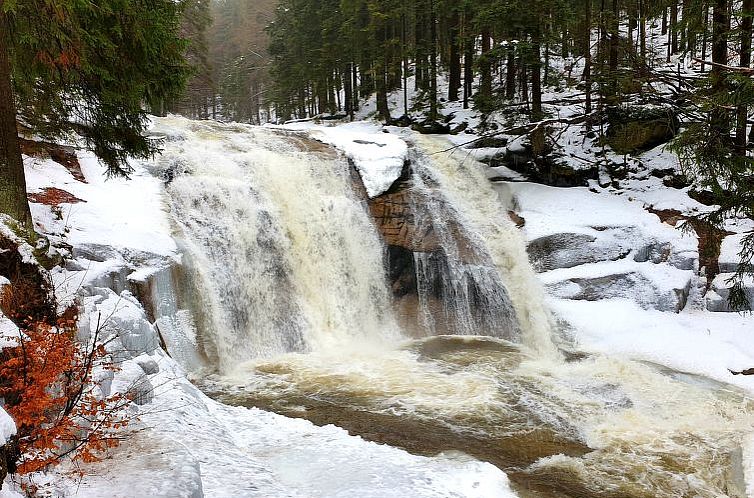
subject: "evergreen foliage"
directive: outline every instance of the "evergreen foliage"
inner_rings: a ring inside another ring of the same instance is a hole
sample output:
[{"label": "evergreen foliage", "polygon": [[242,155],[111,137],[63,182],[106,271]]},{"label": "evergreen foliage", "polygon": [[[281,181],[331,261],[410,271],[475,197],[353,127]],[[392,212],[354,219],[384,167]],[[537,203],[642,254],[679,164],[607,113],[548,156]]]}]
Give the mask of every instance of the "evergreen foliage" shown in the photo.
[{"label": "evergreen foliage", "polygon": [[127,157],[147,157],[155,151],[155,144],[142,136],[148,119],[145,104],[178,95],[190,71],[184,56],[187,44],[180,37],[180,15],[183,4],[167,0],[140,1],[128,0],[111,0],[98,2],[17,0],[6,1],[1,6],[8,25],[12,73],[18,115],[22,123],[41,136],[52,139],[73,132],[78,133],[105,163],[112,174],[128,174]]}]

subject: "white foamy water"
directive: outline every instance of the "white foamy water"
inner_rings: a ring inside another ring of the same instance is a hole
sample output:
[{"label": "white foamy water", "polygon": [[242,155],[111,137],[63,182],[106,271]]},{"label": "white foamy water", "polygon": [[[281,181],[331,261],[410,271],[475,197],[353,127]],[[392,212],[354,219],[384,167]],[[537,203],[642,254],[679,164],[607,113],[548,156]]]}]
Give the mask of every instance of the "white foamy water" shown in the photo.
[{"label": "white foamy water", "polygon": [[[413,448],[459,450],[493,462],[511,473],[514,486],[524,497],[531,482],[558,496],[745,496],[740,461],[742,439],[752,432],[752,402],[747,396],[723,386],[661,370],[654,366],[597,356],[564,361],[553,343],[554,332],[541,287],[529,265],[524,242],[477,164],[449,154],[431,154],[447,147],[435,139],[412,134],[413,187],[425,204],[414,206],[415,212],[426,211],[442,242],[442,263],[437,265],[436,255],[415,254],[419,298],[428,331],[436,321],[453,322],[451,329],[467,336],[479,333],[505,339],[435,338],[405,343],[395,322],[383,265],[383,246],[363,203],[354,195],[347,162],[301,136],[253,127],[190,122],[173,118],[160,122],[177,139],[169,142],[159,168],[167,182],[168,201],[184,251],[199,347],[221,374],[204,380],[203,387],[226,403],[262,407],[323,423],[335,421],[380,441],[383,434],[392,433],[391,444]],[[309,477],[295,473],[296,458],[280,458],[287,485],[302,486]],[[337,493],[326,479],[311,482],[321,496]],[[459,247],[455,224],[472,247]],[[503,492],[497,487],[478,496],[495,496]],[[435,430],[448,435],[447,445],[433,434]],[[428,303],[438,294],[442,309]]]},{"label": "white foamy water", "polygon": [[273,131],[247,126],[192,122],[175,118],[160,121],[160,126],[181,136],[167,142],[159,167],[163,170],[171,213],[178,229],[177,238],[183,244],[193,285],[204,352],[224,372],[243,361],[293,351],[308,351],[353,341],[379,341],[397,335],[382,269],[382,246],[361,202],[353,195],[347,162],[331,155],[303,152],[296,137],[286,137]]}]

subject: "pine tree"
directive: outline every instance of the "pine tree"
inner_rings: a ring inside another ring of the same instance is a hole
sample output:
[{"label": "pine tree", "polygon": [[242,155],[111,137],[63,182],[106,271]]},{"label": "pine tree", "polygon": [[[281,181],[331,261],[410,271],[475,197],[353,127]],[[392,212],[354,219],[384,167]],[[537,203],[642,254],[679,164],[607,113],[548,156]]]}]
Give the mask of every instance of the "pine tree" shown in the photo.
[{"label": "pine tree", "polygon": [[0,209],[30,228],[17,141],[11,138],[16,134],[16,115],[37,134],[50,140],[70,132],[78,133],[106,165],[110,174],[127,175],[130,171],[128,157],[147,157],[155,152],[157,145],[141,135],[147,123],[145,104],[176,95],[183,85],[189,69],[184,58],[185,43],[180,37],[180,5],[170,0],[156,0],[147,3],[128,0],[114,0],[91,3],[62,0],[54,2],[35,0],[0,1],[3,40],[0,52],[0,89],[3,99],[0,115],[0,164],[2,176]]}]

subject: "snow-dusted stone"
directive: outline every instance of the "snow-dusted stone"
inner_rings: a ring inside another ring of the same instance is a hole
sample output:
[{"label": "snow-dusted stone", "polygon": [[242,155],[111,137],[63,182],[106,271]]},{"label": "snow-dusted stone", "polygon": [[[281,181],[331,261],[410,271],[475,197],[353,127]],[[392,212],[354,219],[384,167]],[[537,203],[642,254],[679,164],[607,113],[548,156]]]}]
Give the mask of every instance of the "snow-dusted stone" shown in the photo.
[{"label": "snow-dusted stone", "polygon": [[287,127],[298,129],[311,129],[311,137],[330,145],[343,152],[353,163],[360,176],[369,197],[373,198],[387,191],[401,175],[408,156],[408,146],[405,141],[395,135],[383,132],[383,128],[371,122],[355,122],[347,125],[335,127],[315,127],[310,123],[298,123]]},{"label": "snow-dusted stone", "polygon": [[14,421],[2,407],[0,407],[0,446],[4,446],[10,439],[10,438],[16,434],[16,427]]},{"label": "snow-dusted stone", "polygon": [[147,355],[143,354],[133,360],[141,367],[145,374],[150,375],[155,374],[159,372],[159,366],[156,360]]},{"label": "snow-dusted stone", "polygon": [[731,272],[735,272],[738,268],[740,261],[739,253],[741,252],[743,239],[746,234],[742,233],[731,235],[724,238],[720,249],[720,255],[718,260],[720,272],[726,273]]},{"label": "snow-dusted stone", "polygon": [[129,291],[124,291],[119,294],[111,291],[106,299],[96,305],[96,311],[90,315],[89,328],[92,332],[96,330],[98,319],[102,335],[108,336],[117,335],[123,347],[123,351],[114,351],[124,358],[132,358],[144,353],[151,353],[159,347],[159,341],[155,329],[147,319],[143,308]]},{"label": "snow-dusted stone", "polygon": [[[730,294],[730,289],[731,285],[727,282],[735,275],[732,273],[719,273],[713,280],[710,285],[710,289],[705,296],[705,301],[707,310],[717,312],[727,312],[732,311],[729,306],[728,301]],[[743,283],[744,287],[744,291],[751,307],[754,306],[754,277],[750,276],[745,278]]]},{"label": "snow-dusted stone", "polygon": [[132,360],[125,360],[119,364],[120,369],[116,373],[111,385],[112,394],[117,393],[125,393],[138,405],[144,405],[153,401],[154,397],[154,387],[148,378],[146,373],[138,363]]},{"label": "snow-dusted stone", "polygon": [[589,264],[567,269],[554,270],[540,275],[547,290],[553,296],[564,299],[594,301],[608,299],[623,298],[632,300],[645,309],[654,309],[662,311],[678,312],[686,306],[692,283],[693,273],[676,269],[668,265],[633,262],[629,260]]},{"label": "snow-dusted stone", "polygon": [[541,237],[531,241],[527,248],[532,264],[537,271],[546,271],[559,268],[569,268],[588,263],[617,260],[626,256],[632,250],[618,243],[611,237],[603,237],[596,230],[594,234],[578,233],[558,233]]}]

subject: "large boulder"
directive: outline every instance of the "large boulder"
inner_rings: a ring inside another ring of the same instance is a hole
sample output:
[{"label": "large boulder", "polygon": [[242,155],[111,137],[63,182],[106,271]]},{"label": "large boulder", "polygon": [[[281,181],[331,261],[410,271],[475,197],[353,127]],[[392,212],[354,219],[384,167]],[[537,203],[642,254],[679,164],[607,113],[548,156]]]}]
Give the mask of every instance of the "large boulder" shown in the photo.
[{"label": "large boulder", "polygon": [[[741,311],[739,310],[732,310],[729,304],[729,300],[731,288],[730,280],[735,275],[732,273],[720,273],[714,277],[705,296],[705,300],[706,308],[710,311],[719,312]],[[749,303],[749,310],[754,309],[754,277],[750,276],[743,279],[743,289],[745,296]]]},{"label": "large boulder", "polygon": [[588,263],[617,260],[626,256],[632,249],[619,245],[614,240],[583,233],[556,233],[550,235],[546,235],[533,240],[528,244],[527,251],[531,261],[536,271],[546,271],[559,268],[569,268]]},{"label": "large boulder", "polygon": [[693,282],[693,272],[677,269],[665,264],[656,264],[649,262],[640,263],[624,260],[619,261],[588,264],[577,267],[546,272],[541,277],[549,294],[564,299],[594,301],[619,298],[632,300],[645,309],[654,309],[662,311],[679,312],[686,306]]},{"label": "large boulder", "polygon": [[612,108],[607,111],[608,123],[605,139],[606,143],[618,154],[632,154],[646,151],[670,141],[677,133],[680,123],[675,113],[670,109],[659,107],[641,106],[643,107],[630,107]]}]

